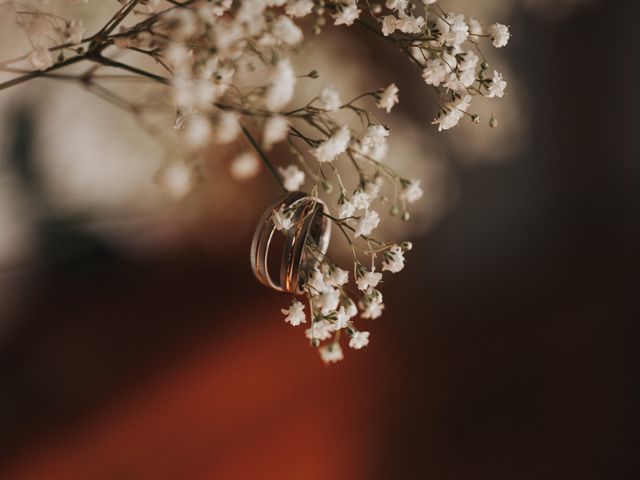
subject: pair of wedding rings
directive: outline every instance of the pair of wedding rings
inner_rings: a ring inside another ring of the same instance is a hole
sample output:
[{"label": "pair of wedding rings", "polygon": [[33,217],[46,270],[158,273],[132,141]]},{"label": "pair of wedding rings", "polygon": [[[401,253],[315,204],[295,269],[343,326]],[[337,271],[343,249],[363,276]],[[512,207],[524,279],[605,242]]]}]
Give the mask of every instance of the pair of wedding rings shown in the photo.
[{"label": "pair of wedding rings", "polygon": [[[325,214],[326,206],[320,199],[312,197],[302,192],[290,192],[284,195],[263,214],[254,234],[251,249],[251,263],[254,274],[259,281],[265,285],[278,291],[300,294],[304,291],[303,279],[301,273],[311,260],[307,254],[306,247],[310,247],[312,251],[321,256],[325,254],[329,245],[331,225],[328,218]],[[277,231],[274,217],[280,210],[282,206],[292,212],[292,226],[284,232],[284,245],[281,252],[271,252],[272,241]],[[269,270],[269,264],[273,264],[273,254],[280,269],[279,275],[274,278]],[[280,258],[276,257],[280,253]]]}]

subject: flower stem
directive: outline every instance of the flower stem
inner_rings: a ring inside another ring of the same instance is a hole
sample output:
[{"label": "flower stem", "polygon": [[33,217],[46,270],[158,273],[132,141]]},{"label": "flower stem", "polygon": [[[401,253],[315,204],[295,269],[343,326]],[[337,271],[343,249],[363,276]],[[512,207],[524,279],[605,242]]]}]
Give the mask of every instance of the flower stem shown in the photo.
[{"label": "flower stem", "polygon": [[251,144],[267,167],[270,172],[279,184],[283,191],[286,191],[282,180],[280,176],[262,148],[260,146],[247,128],[243,125],[241,125],[242,132]]}]

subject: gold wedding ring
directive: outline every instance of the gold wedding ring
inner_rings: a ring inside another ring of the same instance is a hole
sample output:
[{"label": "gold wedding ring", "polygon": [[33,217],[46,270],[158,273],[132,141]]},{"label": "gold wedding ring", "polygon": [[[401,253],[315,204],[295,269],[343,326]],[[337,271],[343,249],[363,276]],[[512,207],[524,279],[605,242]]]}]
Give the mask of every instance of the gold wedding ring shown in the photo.
[{"label": "gold wedding ring", "polygon": [[[300,272],[309,260],[305,254],[305,247],[309,246],[321,255],[326,253],[330,239],[330,221],[324,214],[327,206],[319,199],[311,197],[302,192],[289,192],[277,200],[262,216],[254,234],[251,249],[251,263],[254,274],[261,283],[275,290],[298,294],[303,292]],[[277,231],[273,219],[274,215],[283,205],[294,210],[292,220],[292,226],[285,233],[285,243],[281,253],[280,274],[274,278],[269,271],[268,262],[271,244],[274,235]]]}]

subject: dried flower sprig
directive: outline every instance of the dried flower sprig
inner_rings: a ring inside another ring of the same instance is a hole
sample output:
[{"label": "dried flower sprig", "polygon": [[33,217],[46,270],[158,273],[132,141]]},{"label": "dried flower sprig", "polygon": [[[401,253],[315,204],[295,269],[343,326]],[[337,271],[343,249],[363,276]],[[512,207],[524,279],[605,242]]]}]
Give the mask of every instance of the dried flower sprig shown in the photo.
[{"label": "dried flower sprig", "polygon": [[[298,82],[319,77],[317,70],[298,75],[291,60],[303,42],[304,34],[297,22],[311,18],[313,34],[321,34],[328,20],[337,26],[359,26],[396,46],[420,71],[425,83],[435,90],[440,109],[433,122],[442,131],[456,126],[464,116],[477,123],[480,115],[469,112],[473,98],[501,98],[507,85],[499,71],[491,71],[480,46],[484,39],[498,49],[508,44],[509,28],[497,23],[484,30],[476,20],[445,11],[433,0],[387,0],[384,4],[353,0],[120,0],[121,8],[95,33],[87,37],[82,22],[40,9],[37,2],[13,2],[19,27],[27,34],[32,50],[0,64],[0,68],[17,76],[0,84],[0,91],[39,77],[77,82],[91,92],[137,116],[147,130],[171,149],[191,158],[209,145],[243,144],[242,136],[263,162],[283,190],[296,191],[307,185],[311,199],[331,194],[336,185],[338,195],[328,216],[349,246],[352,255],[354,287],[349,285],[350,272],[337,265],[311,243],[305,248],[302,278],[310,316],[308,324],[304,304],[296,298],[283,312],[291,325],[307,324],[306,336],[327,364],[343,359],[340,341],[343,330],[350,348],[359,349],[369,344],[369,332],[356,327],[356,318],[377,319],[385,308],[379,287],[384,272],[397,273],[404,268],[405,254],[412,249],[410,242],[383,242],[373,236],[381,221],[380,208],[405,221],[410,219],[409,205],[423,197],[420,180],[402,176],[385,162],[389,129],[371,106],[389,114],[400,99],[395,83],[344,102],[338,89],[326,86],[302,107],[290,108]],[[131,102],[107,87],[107,80],[117,78],[124,80],[144,79],[162,86],[168,94],[152,104]],[[179,162],[179,167],[167,168],[164,175],[183,197],[192,183],[186,162]],[[293,162],[276,168],[267,153],[280,142],[287,142]],[[295,212],[287,208],[274,213],[275,228],[285,231],[294,227]],[[238,177],[254,169],[255,154],[238,156],[235,170]],[[159,109],[170,115],[172,128],[152,123],[145,113]],[[72,65],[88,65],[82,73],[68,74],[61,72]],[[134,60],[117,59],[119,51],[134,54]],[[357,174],[357,184],[349,186],[348,169]],[[120,70],[121,76],[104,74],[106,68]],[[146,66],[151,58],[156,68]],[[353,118],[344,123],[345,113]]]}]

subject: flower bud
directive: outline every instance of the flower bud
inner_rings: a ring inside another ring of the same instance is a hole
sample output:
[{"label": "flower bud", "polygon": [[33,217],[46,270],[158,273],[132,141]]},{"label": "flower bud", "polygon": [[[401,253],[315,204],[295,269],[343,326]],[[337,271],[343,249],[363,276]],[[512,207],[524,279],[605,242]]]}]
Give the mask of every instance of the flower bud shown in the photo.
[{"label": "flower bud", "polygon": [[408,251],[412,250],[413,247],[412,242],[408,241],[405,241],[401,243],[401,247],[404,251]]},{"label": "flower bud", "polygon": [[403,221],[408,221],[410,218],[410,213],[407,211],[406,211],[402,213],[402,217],[401,217]]}]

